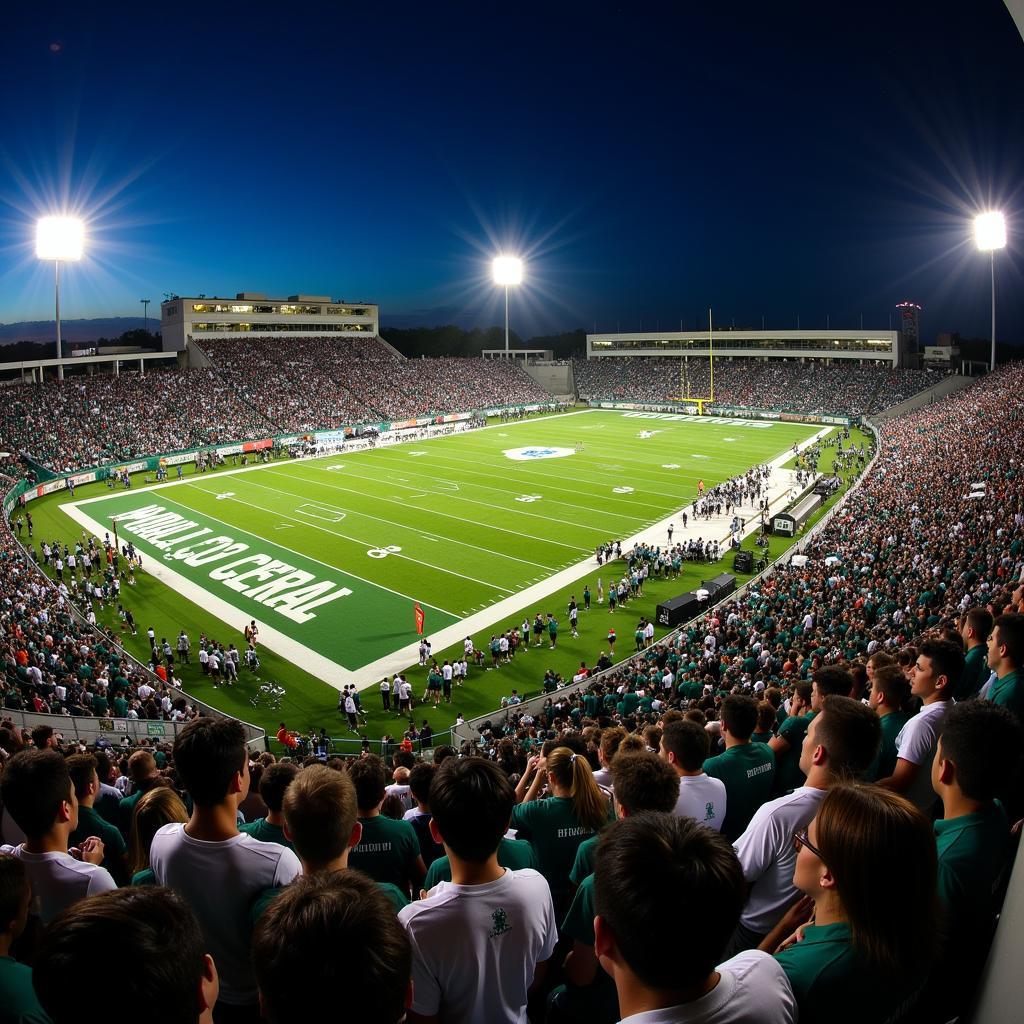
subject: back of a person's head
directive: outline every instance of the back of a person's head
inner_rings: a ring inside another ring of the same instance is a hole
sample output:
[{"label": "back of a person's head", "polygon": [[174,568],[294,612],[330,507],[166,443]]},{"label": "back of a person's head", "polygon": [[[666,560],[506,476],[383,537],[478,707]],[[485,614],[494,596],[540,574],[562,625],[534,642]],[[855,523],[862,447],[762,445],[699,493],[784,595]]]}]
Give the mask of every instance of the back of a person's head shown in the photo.
[{"label": "back of a person's head", "polygon": [[506,775],[496,764],[482,758],[448,759],[438,768],[430,786],[430,807],[434,822],[446,845],[458,858],[477,863],[485,861],[495,852],[508,826],[515,800],[515,793]]},{"label": "back of a person's head", "polygon": [[757,702],[751,697],[737,694],[733,694],[724,699],[721,706],[721,720],[732,736],[741,741],[748,740],[754,731],[757,723]]},{"label": "back of a person's head", "polygon": [[188,812],[182,800],[171,787],[160,785],[143,794],[133,809],[129,849],[129,866],[133,874],[149,866],[149,850],[153,837],[160,828],[171,823],[183,823],[188,821]]},{"label": "back of a person's head", "polygon": [[26,748],[13,756],[7,763],[0,780],[0,798],[6,811],[30,839],[42,836],[54,826],[62,805],[71,801],[72,785],[64,758],[57,751]]},{"label": "back of a person's head", "polygon": [[615,801],[631,815],[647,811],[672,813],[678,801],[680,785],[679,777],[670,764],[653,753],[647,751],[627,753],[620,748],[611,767]]},{"label": "back of a person's head", "polygon": [[24,923],[28,910],[30,886],[25,866],[21,859],[9,854],[0,854],[0,934],[17,932]]},{"label": "back of a person's head", "polygon": [[282,808],[288,833],[297,852],[306,861],[313,864],[325,864],[339,857],[348,845],[358,814],[356,789],[348,773],[336,771],[323,765],[311,765],[300,771],[284,793]]},{"label": "back of a person's head", "polygon": [[43,749],[47,747],[54,734],[54,729],[48,725],[37,725],[31,731],[31,739],[36,748]]},{"label": "back of a person's head", "polygon": [[816,745],[824,746],[827,756],[827,767],[834,776],[852,778],[859,776],[869,768],[878,752],[881,740],[881,725],[878,715],[862,703],[847,696],[831,694],[823,698],[822,709],[814,723]]},{"label": "back of a person's head", "polygon": [[853,676],[847,668],[837,665],[832,665],[821,668],[814,672],[812,679],[813,683],[817,685],[818,693],[822,699],[830,694],[848,696],[853,686]]},{"label": "back of a person's head", "polygon": [[972,700],[956,704],[945,719],[939,745],[941,759],[951,761],[956,767],[956,781],[963,796],[971,800],[988,801],[1011,789],[1015,784],[1024,746],[1021,723],[1011,710],[988,701]]},{"label": "back of a person's head", "polygon": [[673,753],[676,764],[685,771],[698,771],[708,757],[710,743],[707,732],[703,725],[688,719],[679,719],[668,723],[663,730],[661,743],[666,753]]},{"label": "back of a person's head", "polygon": [[955,642],[949,639],[936,639],[928,638],[919,645],[919,657],[929,658],[934,676],[945,676],[948,681],[944,692],[946,696],[951,697],[963,674],[965,667],[965,655],[962,641],[958,637]]},{"label": "back of a person's head", "polygon": [[[622,958],[645,987],[675,990],[689,988],[708,977],[714,969],[738,921],[746,893],[742,869],[732,847],[725,838],[689,819],[668,814],[647,813],[620,819],[604,831],[598,845],[595,862],[595,910],[612,933]],[[681,924],[686,921],[699,923],[689,927]]]},{"label": "back of a person's head", "polygon": [[262,771],[259,786],[259,794],[264,803],[270,811],[280,811],[286,791],[299,773],[299,768],[292,762],[275,763]]},{"label": "back of a person's head", "polygon": [[203,807],[219,804],[228,796],[232,781],[236,774],[244,771],[248,755],[245,743],[245,732],[240,722],[234,719],[203,717],[188,723],[177,737],[174,744],[174,763],[181,782],[196,805]]},{"label": "back of a person's head", "polygon": [[911,688],[904,672],[899,665],[894,662],[889,662],[873,670],[873,686],[877,688],[879,692],[885,696],[887,706],[899,710],[905,709],[911,694]]},{"label": "back of a person's head", "polygon": [[978,606],[970,608],[963,616],[964,625],[972,629],[977,639],[984,643],[987,639],[992,630],[994,620],[992,615],[986,608]]},{"label": "back of a person's head", "polygon": [[128,770],[133,782],[137,783],[147,780],[157,772],[157,766],[153,754],[146,750],[135,750],[128,759]]},{"label": "back of a person's head", "polygon": [[194,914],[180,896],[166,888],[144,886],[127,888],[87,897],[60,914],[44,930],[33,966],[33,984],[40,1002],[54,1024],[78,1024],[92,1013],[83,1007],[83,994],[95,991],[97,959],[105,951],[120,949],[130,951],[133,966],[118,978],[117,1001],[151,1024],[195,1024],[200,1014],[200,985],[208,976],[205,943]]},{"label": "back of a person's head", "polygon": [[66,764],[76,795],[80,799],[86,794],[97,773],[96,758],[90,754],[76,754],[66,759]]},{"label": "back of a person's head", "polygon": [[[851,927],[853,945],[877,968],[888,975],[916,976],[931,964],[938,937],[937,854],[932,824],[907,798],[876,786],[845,784],[832,787],[821,802],[815,822],[816,843]],[[907,870],[879,870],[879,865],[905,865]]]},{"label": "back of a person's head", "polygon": [[553,780],[566,789],[573,802],[576,817],[582,826],[596,831],[607,822],[609,807],[606,796],[596,782],[590,765],[583,753],[575,751],[568,746],[558,745],[545,757],[549,780]]},{"label": "back of a person's head", "polygon": [[768,700],[761,700],[758,704],[757,733],[764,733],[772,731],[776,716],[776,709]]},{"label": "back of a person's head", "polygon": [[369,810],[378,806],[384,798],[388,779],[387,772],[381,759],[374,754],[349,762],[349,776],[355,788],[359,810]]},{"label": "back of a person's head", "polygon": [[300,876],[283,890],[258,921],[253,937],[252,960],[265,1015],[271,1024],[307,1024],[311,1021],[332,1020],[341,1014],[346,1020],[396,1024],[404,1017],[411,972],[411,952],[407,934],[396,918],[394,908],[379,886],[357,870]]},{"label": "back of a person's head", "polygon": [[625,729],[619,726],[605,728],[601,733],[600,744],[600,751],[606,764],[610,764],[614,757],[622,740],[626,738],[627,733]]},{"label": "back of a person's head", "polygon": [[442,745],[434,749],[433,756],[433,765],[438,766],[446,759],[457,756],[457,751],[450,745]]},{"label": "back of a person's head", "polygon": [[419,803],[428,804],[431,784],[435,773],[437,769],[434,764],[426,762],[418,762],[409,773],[408,783],[413,796]]}]

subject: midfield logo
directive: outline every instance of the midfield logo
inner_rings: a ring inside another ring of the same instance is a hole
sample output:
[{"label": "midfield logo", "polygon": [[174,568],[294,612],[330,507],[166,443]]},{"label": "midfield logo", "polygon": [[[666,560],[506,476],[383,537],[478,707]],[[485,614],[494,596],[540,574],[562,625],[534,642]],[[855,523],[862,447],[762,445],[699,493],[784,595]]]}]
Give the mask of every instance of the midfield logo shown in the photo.
[{"label": "midfield logo", "polygon": [[533,446],[504,450],[503,454],[508,458],[515,461],[526,461],[542,459],[559,458],[575,454],[575,449],[564,447],[545,447]]}]

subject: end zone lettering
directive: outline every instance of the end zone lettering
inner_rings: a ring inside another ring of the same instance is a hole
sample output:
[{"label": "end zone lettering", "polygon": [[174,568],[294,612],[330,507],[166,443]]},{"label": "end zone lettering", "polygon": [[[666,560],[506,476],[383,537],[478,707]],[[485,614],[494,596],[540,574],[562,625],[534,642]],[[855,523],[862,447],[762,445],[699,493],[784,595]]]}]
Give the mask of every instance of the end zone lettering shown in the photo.
[{"label": "end zone lettering", "polygon": [[169,561],[177,560],[193,568],[227,562],[209,570],[209,578],[272,609],[293,622],[304,623],[316,617],[312,609],[350,595],[352,590],[328,580],[317,580],[314,574],[263,553],[249,553],[250,546],[227,535],[214,535],[214,531],[167,509],[161,505],[153,504],[116,516],[118,530],[140,539],[165,552],[164,558]]}]

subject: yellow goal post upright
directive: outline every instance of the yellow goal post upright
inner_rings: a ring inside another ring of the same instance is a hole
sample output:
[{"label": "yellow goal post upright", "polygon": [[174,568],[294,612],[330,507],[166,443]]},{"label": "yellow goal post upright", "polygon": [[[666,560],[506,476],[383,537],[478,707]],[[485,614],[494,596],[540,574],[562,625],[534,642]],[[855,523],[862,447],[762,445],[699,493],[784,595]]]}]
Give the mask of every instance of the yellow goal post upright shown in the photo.
[{"label": "yellow goal post upright", "polygon": [[714,379],[713,320],[711,307],[708,313],[708,333],[710,384],[710,392],[709,396],[697,397],[692,395],[688,372],[688,363],[685,356],[680,357],[679,387],[677,395],[669,395],[667,400],[696,406],[698,415],[704,415],[704,404],[713,404],[715,400]]}]

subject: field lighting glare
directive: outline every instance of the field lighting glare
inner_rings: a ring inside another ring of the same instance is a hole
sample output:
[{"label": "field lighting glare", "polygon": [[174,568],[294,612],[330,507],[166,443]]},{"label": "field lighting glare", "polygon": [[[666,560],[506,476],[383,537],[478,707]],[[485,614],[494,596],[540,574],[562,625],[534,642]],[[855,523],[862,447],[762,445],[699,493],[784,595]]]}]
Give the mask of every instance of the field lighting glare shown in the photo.
[{"label": "field lighting glare", "polygon": [[83,257],[84,226],[81,220],[71,217],[52,216],[39,219],[37,226],[36,251],[37,259],[51,260],[77,261]]},{"label": "field lighting glare", "polygon": [[1006,227],[1004,215],[999,212],[987,212],[977,216],[974,221],[976,245],[980,251],[990,251],[1004,248],[1006,244]]},{"label": "field lighting glare", "polygon": [[508,256],[500,256],[493,259],[493,275],[495,283],[502,286],[519,285],[522,281],[522,262],[519,258]]}]

